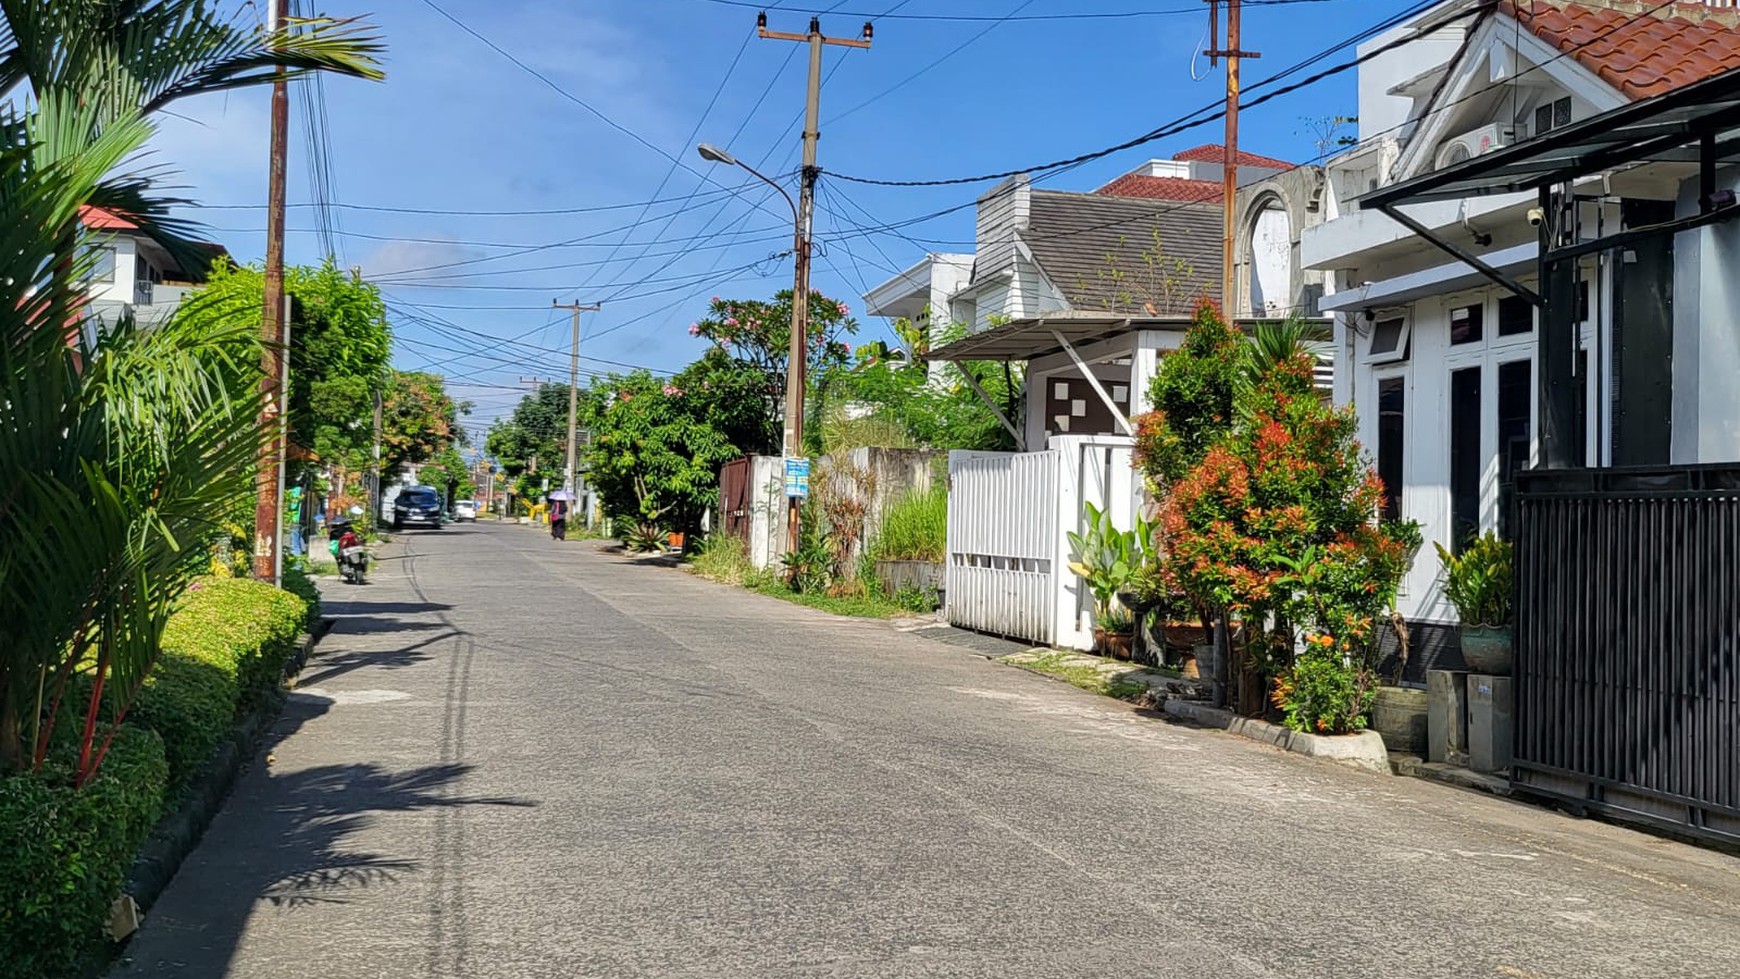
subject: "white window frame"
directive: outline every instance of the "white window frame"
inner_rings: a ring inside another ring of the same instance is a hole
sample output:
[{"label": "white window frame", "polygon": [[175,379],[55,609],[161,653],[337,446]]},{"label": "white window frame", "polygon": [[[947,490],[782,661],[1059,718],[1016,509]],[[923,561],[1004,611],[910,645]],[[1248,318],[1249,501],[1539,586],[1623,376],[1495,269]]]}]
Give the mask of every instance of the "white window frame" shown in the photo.
[{"label": "white window frame", "polygon": [[[1355,334],[1362,347],[1360,362],[1367,365],[1380,366],[1407,362],[1414,319],[1412,307],[1393,307],[1376,311],[1369,321],[1363,335]],[[1399,319],[1403,322],[1395,350],[1378,353],[1373,353],[1370,348],[1374,340],[1378,322]]]}]

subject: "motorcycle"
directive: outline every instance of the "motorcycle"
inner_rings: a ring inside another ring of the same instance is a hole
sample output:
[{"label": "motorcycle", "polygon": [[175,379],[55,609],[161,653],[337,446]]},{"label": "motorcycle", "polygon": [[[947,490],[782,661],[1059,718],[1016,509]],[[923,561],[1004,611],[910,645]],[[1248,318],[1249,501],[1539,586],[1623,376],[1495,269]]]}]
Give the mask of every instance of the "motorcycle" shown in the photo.
[{"label": "motorcycle", "polygon": [[360,585],[366,583],[364,577],[367,566],[367,555],[361,539],[347,521],[339,521],[331,527],[332,538],[329,547],[337,561],[341,577],[348,583]]}]

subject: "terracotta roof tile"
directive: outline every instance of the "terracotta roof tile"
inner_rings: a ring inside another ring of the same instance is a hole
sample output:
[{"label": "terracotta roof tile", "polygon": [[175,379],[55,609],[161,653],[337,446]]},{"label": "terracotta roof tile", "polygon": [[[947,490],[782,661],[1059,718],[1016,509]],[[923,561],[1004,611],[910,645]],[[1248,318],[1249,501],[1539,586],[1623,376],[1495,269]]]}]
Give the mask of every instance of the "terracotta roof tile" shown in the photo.
[{"label": "terracotta roof tile", "polygon": [[[1174,160],[1192,162],[1220,163],[1224,161],[1225,147],[1221,144],[1209,144],[1189,149],[1172,155]],[[1251,153],[1240,151],[1238,155],[1238,162],[1240,166],[1280,169],[1292,169],[1294,164],[1284,161]]]},{"label": "terracotta roof tile", "polygon": [[1199,202],[1220,201],[1223,187],[1220,182],[1173,177],[1160,177],[1132,173],[1120,177],[1094,192],[1098,195],[1184,202]]},{"label": "terracotta roof tile", "polygon": [[79,209],[79,218],[86,227],[99,230],[137,230],[136,224],[108,210],[90,205],[81,205]]},{"label": "terracotta roof tile", "polygon": [[1678,2],[1651,13],[1658,3],[1634,0],[1503,0],[1500,9],[1544,40],[1571,56],[1632,100],[1652,97],[1740,66],[1740,12],[1732,8],[1714,8],[1696,0]]}]

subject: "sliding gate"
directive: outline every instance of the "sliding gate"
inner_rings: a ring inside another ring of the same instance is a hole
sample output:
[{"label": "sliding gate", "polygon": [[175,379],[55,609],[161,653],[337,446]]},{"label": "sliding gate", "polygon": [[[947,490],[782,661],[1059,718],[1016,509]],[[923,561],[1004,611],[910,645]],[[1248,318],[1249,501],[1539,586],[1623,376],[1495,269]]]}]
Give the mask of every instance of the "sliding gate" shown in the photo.
[{"label": "sliding gate", "polygon": [[1627,818],[1727,842],[1740,840],[1740,465],[1621,469],[1544,470],[1522,473],[1518,485],[1514,780],[1519,787]]}]

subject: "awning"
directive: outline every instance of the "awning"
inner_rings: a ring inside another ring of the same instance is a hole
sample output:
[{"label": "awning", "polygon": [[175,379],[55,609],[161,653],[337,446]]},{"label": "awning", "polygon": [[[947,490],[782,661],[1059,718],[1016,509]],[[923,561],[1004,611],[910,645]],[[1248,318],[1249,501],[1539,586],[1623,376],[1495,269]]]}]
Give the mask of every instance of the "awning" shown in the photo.
[{"label": "awning", "polygon": [[1628,164],[1644,162],[1699,164],[1699,142],[1711,138],[1718,159],[1735,159],[1740,150],[1740,71],[1733,70],[1593,117],[1364,195],[1357,201],[1362,209],[1530,191]]},{"label": "awning", "polygon": [[1065,351],[1065,346],[1057,341],[1059,336],[1075,347],[1146,330],[1163,330],[1184,332],[1193,320],[1187,316],[1163,317],[1133,317],[1102,313],[1064,311],[1044,316],[1015,320],[975,333],[929,352],[924,358],[933,361],[1027,361]]},{"label": "awning", "polygon": [[[1459,261],[1388,279],[1347,288],[1321,299],[1319,306],[1325,313],[1397,305],[1418,299],[1485,285],[1488,280],[1484,274]],[[1509,273],[1532,270],[1538,260],[1538,245],[1532,243],[1511,247],[1479,256],[1484,262],[1501,271]]]}]

